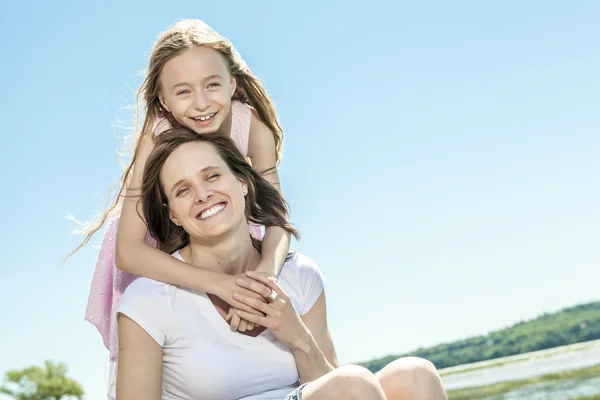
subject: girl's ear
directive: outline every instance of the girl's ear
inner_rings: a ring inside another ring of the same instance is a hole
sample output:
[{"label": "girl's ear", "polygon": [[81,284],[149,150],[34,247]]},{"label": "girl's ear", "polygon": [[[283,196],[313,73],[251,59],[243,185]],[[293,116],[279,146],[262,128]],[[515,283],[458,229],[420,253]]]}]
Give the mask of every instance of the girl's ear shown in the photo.
[{"label": "girl's ear", "polygon": [[236,80],[235,76],[231,76],[230,85],[230,97],[233,97],[237,88],[237,78]]},{"label": "girl's ear", "polygon": [[162,107],[167,113],[170,113],[170,110],[165,101],[164,96],[161,95],[163,94],[159,94],[159,100]]}]

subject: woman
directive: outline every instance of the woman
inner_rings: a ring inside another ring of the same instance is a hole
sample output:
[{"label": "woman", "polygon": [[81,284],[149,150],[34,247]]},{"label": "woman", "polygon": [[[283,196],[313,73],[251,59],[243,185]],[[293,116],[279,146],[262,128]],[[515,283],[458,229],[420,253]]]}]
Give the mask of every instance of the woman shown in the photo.
[{"label": "woman", "polygon": [[339,398],[364,399],[445,399],[445,394],[435,368],[427,361],[416,359],[399,360],[384,368],[376,377],[363,367],[351,366],[338,367],[337,357],[327,325],[325,296],[321,274],[314,262],[296,252],[289,256],[277,279],[267,278],[253,272],[260,260],[260,242],[250,236],[247,222],[279,227],[296,236],[296,231],[286,220],[286,205],[280,194],[251,168],[229,138],[216,134],[198,135],[184,128],[178,128],[160,135],[146,165],[142,188],[143,213],[150,232],[158,241],[162,250],[193,265],[201,259],[204,267],[233,275],[247,273],[237,283],[255,296],[235,294],[237,300],[263,313],[259,316],[237,310],[238,315],[261,326],[244,333],[232,332],[227,324],[229,305],[218,297],[144,278],[137,279],[126,290],[119,311],[119,365],[117,377],[117,399],[298,399],[313,400]]}]

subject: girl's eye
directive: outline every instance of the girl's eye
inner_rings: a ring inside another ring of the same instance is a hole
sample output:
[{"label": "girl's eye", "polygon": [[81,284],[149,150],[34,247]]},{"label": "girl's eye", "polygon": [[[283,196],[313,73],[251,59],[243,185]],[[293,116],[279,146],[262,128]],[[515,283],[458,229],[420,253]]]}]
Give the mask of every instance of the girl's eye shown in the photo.
[{"label": "girl's eye", "polygon": [[208,177],[208,180],[214,180],[220,176],[220,174],[216,173],[212,174]]},{"label": "girl's eye", "polygon": [[188,190],[188,188],[183,188],[179,189],[176,193],[176,196],[179,196],[187,192]]},{"label": "girl's eye", "polygon": [[188,94],[189,92],[189,90],[181,90],[177,92],[176,95],[180,96],[178,95]]},{"label": "girl's eye", "polygon": [[220,85],[220,84],[216,82],[212,82],[214,83],[210,83],[208,86],[209,88],[213,88],[221,86]]}]

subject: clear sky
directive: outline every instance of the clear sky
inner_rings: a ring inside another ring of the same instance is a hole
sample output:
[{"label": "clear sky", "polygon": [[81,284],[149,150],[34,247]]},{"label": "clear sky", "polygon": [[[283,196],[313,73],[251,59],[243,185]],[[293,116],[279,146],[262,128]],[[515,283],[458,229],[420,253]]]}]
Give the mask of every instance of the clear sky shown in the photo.
[{"label": "clear sky", "polygon": [[0,373],[51,359],[68,363],[72,376],[83,384],[89,400],[104,399],[106,356],[99,334],[83,318],[97,250],[88,246],[61,268],[58,259],[78,243],[65,212],[87,220],[102,208],[107,191],[121,174],[115,155],[133,115],[130,105],[149,51],[157,35],[181,18],[202,18],[234,43],[252,69],[264,79],[286,130],[281,177],[293,220],[304,236],[294,247],[319,262],[326,280],[330,325],[341,361],[348,363],[484,333],[548,311],[599,299],[600,222],[598,177],[600,173],[600,2],[522,1],[487,2],[473,1],[386,2],[282,1],[231,2],[75,1],[23,1],[5,3],[0,19],[1,52],[0,75],[2,146],[0,182],[3,194],[0,277]]}]

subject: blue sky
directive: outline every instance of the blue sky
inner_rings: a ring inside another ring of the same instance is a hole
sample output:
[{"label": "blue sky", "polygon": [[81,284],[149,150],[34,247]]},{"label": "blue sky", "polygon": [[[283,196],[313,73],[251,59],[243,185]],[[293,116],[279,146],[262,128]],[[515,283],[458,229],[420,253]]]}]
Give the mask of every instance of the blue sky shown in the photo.
[{"label": "blue sky", "polygon": [[0,35],[4,38],[0,78],[3,153],[0,161],[3,204],[1,242],[0,290],[0,373],[51,359],[68,363],[72,376],[83,384],[89,400],[104,399],[106,354],[96,330],[83,319],[96,251],[89,245],[61,268],[59,258],[79,242],[65,213],[87,220],[102,208],[108,189],[121,174],[115,156],[133,116],[130,106],[151,45],[159,33],[181,18],[201,18],[233,42],[252,69],[264,79],[286,130],[281,177],[293,220],[304,236],[295,247],[318,262],[325,276],[331,330],[342,362],[358,361],[487,332],[543,312],[598,299],[600,223],[599,201],[600,147],[600,4],[589,0],[568,4],[562,1],[446,2],[280,2],[78,2],[22,2],[7,3],[0,18]]}]

